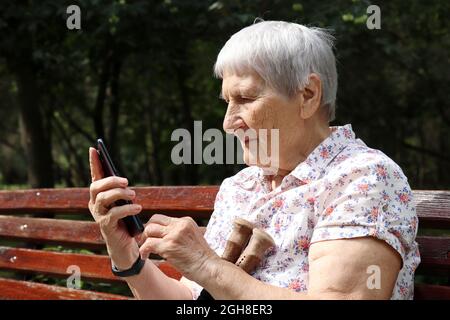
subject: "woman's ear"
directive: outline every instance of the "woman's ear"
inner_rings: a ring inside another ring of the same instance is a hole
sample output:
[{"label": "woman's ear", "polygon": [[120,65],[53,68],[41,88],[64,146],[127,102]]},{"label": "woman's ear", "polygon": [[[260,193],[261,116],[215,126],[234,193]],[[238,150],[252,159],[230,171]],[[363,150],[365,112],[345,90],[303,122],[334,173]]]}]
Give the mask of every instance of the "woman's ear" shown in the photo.
[{"label": "woman's ear", "polygon": [[307,119],[314,115],[320,107],[322,94],[322,87],[320,78],[317,74],[313,73],[309,75],[309,80],[307,85],[303,89],[300,93],[302,102],[301,107],[300,114],[303,119]]}]

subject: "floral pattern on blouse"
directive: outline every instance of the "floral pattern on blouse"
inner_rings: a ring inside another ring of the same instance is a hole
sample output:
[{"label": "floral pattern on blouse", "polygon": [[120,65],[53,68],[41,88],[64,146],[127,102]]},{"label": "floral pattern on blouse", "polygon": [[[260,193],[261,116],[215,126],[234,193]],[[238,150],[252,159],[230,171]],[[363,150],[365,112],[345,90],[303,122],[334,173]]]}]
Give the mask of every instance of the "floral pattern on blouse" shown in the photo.
[{"label": "floral pattern on blouse", "polygon": [[[301,163],[288,175],[284,178],[280,186],[272,191],[261,169],[255,166],[245,168],[234,176],[224,180],[216,197],[214,210],[207,227],[205,237],[210,246],[218,255],[222,255],[227,240],[231,232],[233,220],[238,216],[250,221],[270,234],[275,241],[276,246],[267,252],[261,264],[251,275],[266,283],[300,292],[306,292],[308,288],[308,274],[309,270],[308,255],[309,246],[313,243],[326,240],[343,239],[371,236],[383,240],[399,253],[403,261],[392,295],[390,299],[413,299],[414,273],[420,261],[418,246],[415,240],[418,224],[418,220],[412,200],[412,193],[407,180],[400,167],[382,152],[366,146],[362,140],[356,139],[350,124],[339,127],[331,127],[331,134]],[[194,299],[198,297],[201,287],[194,283]]]}]

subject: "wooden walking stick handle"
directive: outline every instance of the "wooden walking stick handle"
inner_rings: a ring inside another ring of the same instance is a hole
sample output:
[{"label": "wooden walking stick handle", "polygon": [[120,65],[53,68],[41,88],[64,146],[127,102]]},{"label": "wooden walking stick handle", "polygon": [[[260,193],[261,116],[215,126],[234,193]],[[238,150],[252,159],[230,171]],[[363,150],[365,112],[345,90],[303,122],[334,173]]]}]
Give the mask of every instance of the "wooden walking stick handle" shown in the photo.
[{"label": "wooden walking stick handle", "polygon": [[261,262],[263,258],[266,251],[275,245],[275,243],[271,236],[266,232],[258,228],[254,228],[252,235],[248,244],[237,261],[236,260],[236,265],[241,268],[249,274],[254,271]]},{"label": "wooden walking stick handle", "polygon": [[[246,220],[241,218],[236,218],[233,224],[233,229],[228,240],[227,241],[225,249],[222,255],[222,259],[226,260],[238,266],[248,273],[252,273],[261,262],[267,249],[274,246],[274,241],[270,235],[261,229],[255,228],[253,224]],[[204,288],[199,296],[198,300],[212,300],[214,299]]]},{"label": "wooden walking stick handle", "polygon": [[252,231],[254,227],[253,224],[246,220],[241,218],[236,218],[233,223],[233,230],[228,240],[227,241],[225,249],[222,255],[222,258],[232,263],[235,263],[244,249],[248,242],[252,234]]}]

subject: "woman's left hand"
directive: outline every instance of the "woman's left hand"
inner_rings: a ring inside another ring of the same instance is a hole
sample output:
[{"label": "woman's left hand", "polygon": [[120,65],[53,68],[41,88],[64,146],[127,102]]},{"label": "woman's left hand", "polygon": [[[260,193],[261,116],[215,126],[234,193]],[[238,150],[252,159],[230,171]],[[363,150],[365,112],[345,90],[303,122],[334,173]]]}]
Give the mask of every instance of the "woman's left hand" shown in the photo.
[{"label": "woman's left hand", "polygon": [[178,218],[174,218],[159,214],[155,214],[150,218],[140,239],[143,243],[140,247],[140,254],[143,259],[147,259],[150,253],[158,254],[183,274],[187,278],[194,281],[198,281],[200,276],[204,276],[208,268],[208,264],[220,258],[209,246],[204,237],[201,229],[192,218],[188,217]]}]

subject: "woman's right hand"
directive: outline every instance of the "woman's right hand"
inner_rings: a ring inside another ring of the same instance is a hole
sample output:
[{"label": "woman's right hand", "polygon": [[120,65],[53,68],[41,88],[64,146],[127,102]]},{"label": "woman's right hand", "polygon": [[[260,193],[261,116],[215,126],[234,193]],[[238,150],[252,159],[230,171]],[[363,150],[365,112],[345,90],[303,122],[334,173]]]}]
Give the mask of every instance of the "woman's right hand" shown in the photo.
[{"label": "woman's right hand", "polygon": [[131,200],[135,199],[135,192],[128,187],[128,179],[120,177],[108,177],[104,178],[102,167],[97,152],[94,148],[89,148],[89,157],[92,182],[90,186],[90,192],[89,209],[93,217],[98,224],[106,244],[109,256],[116,267],[120,269],[128,269],[135,261],[139,254],[138,245],[135,239],[129,235],[125,226],[121,219],[127,216],[138,214],[142,209],[141,205],[134,204],[129,204],[121,206],[114,206],[115,202],[120,199]]}]

